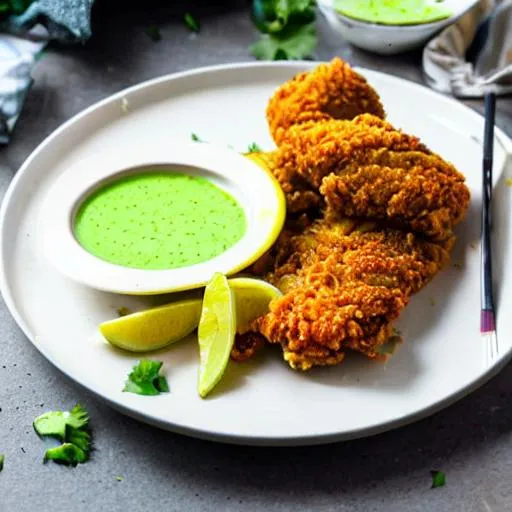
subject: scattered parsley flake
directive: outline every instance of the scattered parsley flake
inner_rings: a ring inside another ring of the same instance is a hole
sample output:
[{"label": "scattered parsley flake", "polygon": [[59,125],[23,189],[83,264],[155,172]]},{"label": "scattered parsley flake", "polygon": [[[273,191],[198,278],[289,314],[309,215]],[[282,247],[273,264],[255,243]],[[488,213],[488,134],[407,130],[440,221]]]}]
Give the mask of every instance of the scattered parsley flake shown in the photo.
[{"label": "scattered parsley flake", "polygon": [[78,404],[70,411],[53,411],[45,413],[35,419],[33,425],[36,432],[40,437],[52,437],[58,439],[63,444],[47,450],[44,457],[44,462],[51,460],[58,463],[75,466],[79,463],[85,463],[89,458],[89,454],[91,450],[91,435],[87,429],[89,419],[87,411]]},{"label": "scattered parsley flake", "polygon": [[5,456],[2,454],[0,454],[0,473],[3,469],[5,460]]},{"label": "scattered parsley flake", "polygon": [[72,443],[64,443],[59,446],[47,450],[45,454],[44,461],[45,463],[50,460],[61,464],[75,466],[79,463],[85,463],[88,459],[88,453]]},{"label": "scattered parsley flake", "polygon": [[432,470],[430,471],[432,478],[432,484],[431,488],[435,488],[442,487],[446,484],[446,476],[444,472],[436,470]]},{"label": "scattered parsley flake", "polygon": [[434,298],[433,297],[429,297],[429,302],[431,306],[435,306],[436,303]]},{"label": "scattered parsley flake", "polygon": [[125,384],[123,391],[142,395],[151,396],[158,395],[169,391],[169,387],[166,378],[158,374],[163,364],[161,361],[147,360],[141,360],[138,364],[134,366]]},{"label": "scattered parsley flake", "polygon": [[254,142],[252,142],[248,147],[248,153],[257,153],[262,152],[262,148],[257,144]]},{"label": "scattered parsley flake", "polygon": [[457,269],[457,270],[461,270],[462,268],[462,264],[458,262],[454,262],[456,263],[453,263],[453,267]]},{"label": "scattered parsley flake", "polygon": [[191,135],[191,140],[195,142],[204,142],[197,134],[192,132]]},{"label": "scattered parsley flake", "polygon": [[150,26],[146,28],[145,32],[152,41],[157,42],[161,40],[162,39],[160,29],[156,26]]},{"label": "scattered parsley flake", "polygon": [[88,412],[78,404],[69,412],[65,411],[53,411],[42,414],[34,420],[33,426],[36,432],[40,436],[47,436],[54,437],[61,441],[66,439],[67,428],[80,429],[86,427],[88,423]]},{"label": "scattered parsley flake", "polygon": [[118,482],[120,482],[124,480],[124,477],[120,475],[119,475],[115,477]]},{"label": "scattered parsley flake", "polygon": [[200,30],[200,25],[198,20],[193,16],[189,13],[187,11],[184,16],[184,20],[185,24],[190,31],[193,32],[198,33]]},{"label": "scattered parsley flake", "polygon": [[127,316],[133,312],[128,308],[124,307],[120,307],[117,309],[117,313],[119,317]]}]

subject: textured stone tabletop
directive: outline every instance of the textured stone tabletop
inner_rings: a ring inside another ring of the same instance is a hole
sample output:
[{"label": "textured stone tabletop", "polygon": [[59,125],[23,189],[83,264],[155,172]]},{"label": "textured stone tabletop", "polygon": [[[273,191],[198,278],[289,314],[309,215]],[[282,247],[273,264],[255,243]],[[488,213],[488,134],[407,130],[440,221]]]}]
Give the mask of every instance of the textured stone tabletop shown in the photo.
[{"label": "textured stone tabletop", "polygon": [[[370,438],[327,446],[293,449],[248,448],[211,443],[167,433],[121,415],[74,383],[53,367],[29,344],[1,303],[0,308],[0,452],[6,455],[5,468],[0,474],[0,512],[51,511],[149,511],[258,510],[273,511],[296,510],[401,512],[428,511],[512,511],[512,369],[510,365],[483,387],[442,412],[407,427]],[[95,13],[94,38],[81,48],[51,47],[33,73],[36,81],[10,147],[0,150],[0,186],[3,192],[16,170],[37,144],[67,119],[89,105],[125,87],[159,75],[205,65],[251,60],[247,48],[254,35],[245,2],[223,2],[224,7],[211,8],[201,13],[202,30],[198,38],[187,33],[177,9],[148,8],[146,12],[124,13],[121,20],[113,9]],[[96,450],[90,463],[72,469],[42,462],[43,446],[30,425],[35,417],[43,411],[70,407],[79,400],[91,413]],[[318,59],[339,55],[353,63],[421,82],[420,53],[385,58],[371,55],[331,39],[323,24]],[[498,124],[512,136],[512,98],[499,100]],[[442,469],[447,475],[446,487],[431,490],[430,469]],[[150,25],[160,25],[163,40],[153,43],[144,31]],[[468,102],[480,110],[481,101]],[[125,10],[128,3],[114,2]]]}]

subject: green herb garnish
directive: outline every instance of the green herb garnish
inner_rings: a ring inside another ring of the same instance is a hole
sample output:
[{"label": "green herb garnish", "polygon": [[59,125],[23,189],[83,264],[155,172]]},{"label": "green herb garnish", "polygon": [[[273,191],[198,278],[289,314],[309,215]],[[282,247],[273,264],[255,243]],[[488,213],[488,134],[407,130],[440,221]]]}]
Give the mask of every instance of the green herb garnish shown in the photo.
[{"label": "green herb garnish", "polygon": [[145,360],[141,360],[138,364],[133,367],[132,371],[129,375],[124,387],[123,391],[148,396],[152,396],[169,391],[168,383],[165,377],[158,374],[163,364],[161,361]]},{"label": "green herb garnish", "polygon": [[156,42],[161,40],[161,33],[158,27],[156,26],[151,26],[147,28],[146,29],[145,31],[152,41]]},{"label": "green herb garnish", "polygon": [[248,153],[262,152],[262,150],[260,146],[254,142],[248,145]]},{"label": "green herb garnish", "polygon": [[257,59],[266,60],[276,60],[299,59],[310,57],[317,45],[316,28],[315,20],[316,16],[315,7],[317,3],[313,0],[253,0],[252,9],[252,18],[255,25],[262,34],[261,39],[250,46],[250,51]]},{"label": "green herb garnish", "polygon": [[45,413],[35,419],[33,425],[36,432],[40,437],[52,437],[57,439],[63,443],[61,445],[47,450],[44,457],[44,462],[52,460],[58,463],[75,466],[88,460],[91,449],[91,435],[87,429],[89,419],[87,411],[78,404],[70,411],[53,411]]},{"label": "green herb garnish", "polygon": [[88,453],[72,443],[63,443],[62,445],[48,449],[45,453],[44,462],[51,460],[57,463],[68,465],[75,466],[79,463],[85,463],[88,459]]},{"label": "green herb garnish", "polygon": [[195,142],[204,142],[197,134],[193,133],[191,133],[191,140]]},{"label": "green herb garnish", "polygon": [[2,454],[0,454],[0,472],[2,471],[4,466],[5,456]]},{"label": "green herb garnish", "polygon": [[435,488],[442,487],[445,485],[446,481],[446,477],[444,472],[436,470],[431,470],[433,471],[430,471],[432,478],[432,484],[431,488]]},{"label": "green herb garnish", "polygon": [[191,15],[191,14],[187,12],[184,16],[184,20],[185,24],[190,31],[197,33],[200,31],[200,25],[198,20]]},{"label": "green herb garnish", "polygon": [[120,482],[124,480],[124,477],[119,475],[115,477],[118,482]]},{"label": "green herb garnish", "polygon": [[127,315],[131,314],[131,310],[128,308],[124,307],[120,307],[117,309],[117,313],[119,317],[127,316]]},{"label": "green herb garnish", "polygon": [[78,403],[70,412],[54,411],[45,413],[36,418],[33,424],[33,426],[37,434],[42,437],[47,436],[54,437],[61,441],[66,441],[67,426],[76,429],[80,429],[86,427],[88,423],[88,414]]}]

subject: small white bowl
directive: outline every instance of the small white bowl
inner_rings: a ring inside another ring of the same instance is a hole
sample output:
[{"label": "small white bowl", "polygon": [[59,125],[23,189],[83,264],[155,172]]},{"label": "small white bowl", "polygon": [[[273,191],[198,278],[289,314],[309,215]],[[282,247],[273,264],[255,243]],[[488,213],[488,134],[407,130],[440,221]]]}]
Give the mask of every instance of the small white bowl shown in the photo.
[{"label": "small white bowl", "polygon": [[[123,294],[141,295],[165,293],[195,288],[205,285],[216,271],[228,275],[239,271],[250,265],[272,245],[282,229],[285,215],[285,202],[283,192],[274,177],[251,160],[231,150],[216,147],[210,144],[185,141],[172,141],[166,146],[147,144],[120,148],[116,155],[105,161],[100,153],[79,161],[58,177],[46,197],[39,230],[43,250],[50,262],[62,273],[73,280],[96,289]],[[82,247],[74,235],[74,220],[77,209],[87,197],[101,186],[125,175],[157,168],[206,177],[213,183],[233,196],[244,210],[248,227],[242,238],[226,251],[207,261],[184,267],[161,270],[130,268],[108,262],[95,256]]]},{"label": "small white bowl", "polygon": [[411,25],[387,25],[371,23],[358,20],[342,15],[333,8],[334,0],[319,0],[318,5],[321,12],[325,17],[332,29],[344,39],[358,47],[371,52],[383,55],[390,55],[409,51],[422,46],[448,25],[452,24],[476,4],[479,0],[444,0],[443,5],[451,9],[453,15],[449,18],[431,23]]}]

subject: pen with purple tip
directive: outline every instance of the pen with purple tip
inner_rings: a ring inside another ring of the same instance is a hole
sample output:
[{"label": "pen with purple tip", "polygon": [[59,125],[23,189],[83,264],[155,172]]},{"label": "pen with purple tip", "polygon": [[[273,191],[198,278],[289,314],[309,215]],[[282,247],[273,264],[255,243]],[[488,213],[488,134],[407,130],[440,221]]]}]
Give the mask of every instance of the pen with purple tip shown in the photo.
[{"label": "pen with purple tip", "polygon": [[485,346],[488,362],[492,362],[499,354],[499,350],[495,324],[495,310],[493,293],[491,235],[492,220],[491,216],[493,151],[495,116],[495,105],[496,101],[494,93],[487,93],[485,97],[485,121],[483,153],[483,172],[482,202],[481,235],[481,309],[480,330]]}]

